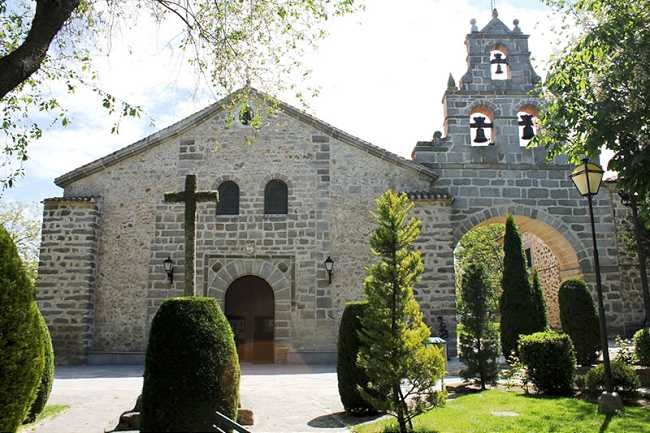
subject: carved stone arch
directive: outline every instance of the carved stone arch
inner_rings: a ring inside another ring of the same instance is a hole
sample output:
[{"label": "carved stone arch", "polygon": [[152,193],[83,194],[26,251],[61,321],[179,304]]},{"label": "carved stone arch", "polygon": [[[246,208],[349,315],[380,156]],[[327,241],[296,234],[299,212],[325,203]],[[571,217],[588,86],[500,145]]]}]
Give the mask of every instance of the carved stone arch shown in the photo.
[{"label": "carved stone arch", "polygon": [[557,258],[559,262],[561,279],[580,276],[590,273],[592,268],[590,257],[590,253],[585,245],[575,234],[571,229],[558,219],[538,209],[520,205],[511,205],[484,209],[469,216],[454,229],[454,245],[456,245],[463,235],[475,227],[492,223],[504,223],[508,214],[512,214],[521,231],[531,233],[543,240]]},{"label": "carved stone arch", "polygon": [[482,108],[486,108],[492,113],[494,117],[500,116],[502,115],[500,107],[496,104],[490,101],[486,100],[478,100],[471,104],[468,108],[466,115],[467,117],[471,116],[474,112],[478,111]]},{"label": "carved stone arch", "polygon": [[[212,185],[215,190],[223,183],[229,181],[236,183],[239,187],[242,183],[242,179],[238,176],[234,175],[222,175],[217,177],[213,178],[213,181]],[[240,195],[241,193],[241,188],[240,190]]]},{"label": "carved stone arch", "polygon": [[287,186],[289,196],[293,195],[293,184],[291,180],[285,175],[277,172],[264,176],[261,184],[260,189],[263,195],[266,186],[270,181],[275,180],[280,180],[284,182]]}]

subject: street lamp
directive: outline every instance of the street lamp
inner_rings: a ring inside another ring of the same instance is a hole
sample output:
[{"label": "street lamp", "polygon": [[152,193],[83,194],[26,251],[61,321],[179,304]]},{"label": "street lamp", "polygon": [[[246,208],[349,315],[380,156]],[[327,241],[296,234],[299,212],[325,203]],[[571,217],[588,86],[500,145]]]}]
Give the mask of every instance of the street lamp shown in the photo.
[{"label": "street lamp", "polygon": [[324,263],[325,268],[328,274],[329,284],[331,284],[332,280],[332,276],[334,264],[334,262],[330,256],[328,256]]},{"label": "street lamp", "polygon": [[623,205],[631,208],[633,219],[634,233],[635,237],[637,254],[639,263],[639,268],[645,311],[644,326],[650,326],[650,295],[648,285],[648,280],[646,266],[646,256],[644,246],[642,245],[641,234],[641,223],[638,214],[638,193],[630,193],[621,190],[619,193]]},{"label": "street lamp", "polygon": [[606,390],[601,395],[598,400],[599,404],[599,411],[602,413],[610,414],[623,409],[623,404],[618,394],[614,392],[608,347],[606,318],[604,309],[599,259],[596,237],[592,198],[593,196],[598,194],[601,184],[604,172],[601,167],[585,158],[581,161],[584,163],[575,168],[570,176],[580,195],[587,197],[588,201],[592,235],[597,294],[598,298],[600,330],[601,344],[605,373]]}]

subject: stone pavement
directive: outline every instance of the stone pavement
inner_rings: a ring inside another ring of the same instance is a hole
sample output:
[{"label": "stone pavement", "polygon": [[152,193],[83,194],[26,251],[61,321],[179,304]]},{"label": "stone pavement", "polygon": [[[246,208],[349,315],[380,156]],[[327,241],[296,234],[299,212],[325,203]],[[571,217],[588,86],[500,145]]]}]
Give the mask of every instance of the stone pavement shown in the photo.
[{"label": "stone pavement", "polygon": [[[255,425],[249,428],[256,433],[281,433],[324,432],[337,433],[349,431],[347,426],[367,420],[345,417],[339,398],[335,366],[256,365],[246,364],[242,366],[241,391],[242,407],[254,410]],[[142,386],[143,366],[83,366],[79,367],[58,367],[52,394],[48,404],[65,404],[71,406],[68,410],[29,429],[25,429],[23,433],[100,433],[108,431],[116,426],[120,413],[132,409]],[[450,371],[456,366],[452,363]]]}]

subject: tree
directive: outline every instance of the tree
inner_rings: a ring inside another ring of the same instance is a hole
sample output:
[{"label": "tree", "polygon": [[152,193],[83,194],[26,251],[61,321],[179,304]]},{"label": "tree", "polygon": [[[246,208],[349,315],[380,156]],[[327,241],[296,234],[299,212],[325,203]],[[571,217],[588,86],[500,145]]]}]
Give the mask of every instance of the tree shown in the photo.
[{"label": "tree", "polygon": [[[170,23],[178,27],[177,36],[168,44],[187,56],[199,79],[205,80],[217,94],[232,91],[250,82],[266,90],[293,90],[300,98],[303,89],[293,83],[305,80],[309,73],[302,63],[303,54],[325,35],[324,24],[330,17],[350,13],[357,9],[356,0],[299,0],[295,1],[249,0],[136,0],[129,2],[117,0],[17,0],[13,2],[0,1],[0,127],[6,138],[3,153],[14,160],[8,173],[3,173],[3,187],[10,187],[22,171],[22,163],[28,158],[27,145],[42,135],[41,125],[54,121],[64,126],[70,122],[60,94],[48,90],[55,82],[71,93],[81,86],[97,93],[102,105],[115,120],[113,130],[117,131],[121,117],[141,115],[143,108],[119,99],[97,86],[93,60],[102,54],[101,41],[107,38],[109,47],[114,28],[124,33],[133,30],[144,20],[153,19],[160,24]],[[51,119],[35,122],[36,113],[40,119],[47,114]]]},{"label": "tree", "polygon": [[457,286],[459,289],[463,270],[471,263],[483,264],[489,280],[493,287],[500,289],[501,281],[503,270],[503,255],[502,240],[504,236],[505,227],[504,224],[489,224],[473,228],[462,237],[455,252],[455,264],[457,279]]},{"label": "tree", "polygon": [[15,432],[25,419],[38,391],[44,366],[44,346],[39,326],[38,308],[34,299],[33,286],[23,267],[15,246],[6,230],[0,225],[0,400],[0,432]]},{"label": "tree", "polygon": [[536,269],[533,269],[531,286],[532,294],[532,301],[535,312],[533,320],[536,325],[534,325],[542,330],[547,329],[548,323],[546,311],[546,306],[543,289],[539,278],[539,274]]},{"label": "tree", "polygon": [[496,359],[499,353],[499,330],[497,318],[497,297],[496,292],[489,279],[484,265],[471,263],[464,270],[462,274],[461,290],[457,308],[460,320],[458,331],[460,359],[465,365],[465,369],[460,374],[466,379],[478,378],[482,390],[486,389],[486,385],[495,383],[497,375],[497,368]]},{"label": "tree", "polygon": [[614,153],[608,168],[618,172],[618,182],[625,191],[636,192],[640,195],[639,202],[644,204],[647,213],[650,197],[650,178],[647,174],[650,161],[650,76],[650,18],[648,1],[608,0],[584,0],[573,2],[562,0],[545,0],[546,3],[556,8],[559,13],[575,22],[566,31],[580,30],[577,38],[563,37],[571,42],[553,62],[546,81],[541,90],[546,103],[540,117],[542,134],[536,140],[549,150],[551,157],[567,153],[575,163],[584,155],[597,156],[603,146]]},{"label": "tree", "polygon": [[562,330],[568,334],[572,340],[575,348],[577,362],[581,365],[586,366],[594,364],[598,358],[598,352],[601,347],[599,322],[592,298],[584,281],[579,279],[567,279],[560,286],[558,294]]},{"label": "tree", "polygon": [[435,390],[436,381],[444,375],[444,361],[442,351],[435,347],[424,345],[431,332],[423,320],[423,315],[414,297],[413,286],[423,271],[423,261],[420,252],[411,248],[420,233],[420,221],[408,216],[413,204],[406,195],[388,191],[376,200],[377,206],[375,217],[377,227],[371,236],[370,243],[373,254],[378,260],[368,268],[368,274],[364,282],[364,289],[368,302],[367,312],[362,318],[363,331],[360,335],[362,341],[358,358],[359,364],[366,372],[369,379],[368,392],[362,391],[364,398],[379,410],[387,412],[397,418],[400,433],[411,432],[413,428],[411,421],[413,417],[436,404],[440,396]]},{"label": "tree", "polygon": [[0,201],[0,223],[7,231],[15,244],[24,266],[33,284],[36,279],[38,268],[39,249],[41,237],[41,207],[35,203],[15,202],[4,202]]},{"label": "tree", "polygon": [[539,321],[539,309],[529,281],[525,258],[522,247],[521,237],[513,217],[509,215],[506,221],[504,244],[504,256],[503,275],[501,284],[502,292],[499,305],[501,318],[500,329],[502,352],[506,357],[513,353],[517,353],[518,338],[522,335],[528,335],[545,329],[545,325]]}]

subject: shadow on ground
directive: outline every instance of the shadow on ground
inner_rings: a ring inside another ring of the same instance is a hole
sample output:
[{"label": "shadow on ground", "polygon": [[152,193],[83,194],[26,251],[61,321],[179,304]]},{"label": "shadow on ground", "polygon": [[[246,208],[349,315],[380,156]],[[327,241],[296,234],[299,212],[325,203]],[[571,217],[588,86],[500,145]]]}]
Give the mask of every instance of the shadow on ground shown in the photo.
[{"label": "shadow on ground", "polygon": [[338,412],[331,414],[320,416],[311,420],[306,424],[313,428],[340,428],[357,425],[375,420],[383,416],[380,414],[371,416],[359,417],[355,417],[348,415],[344,412]]}]

